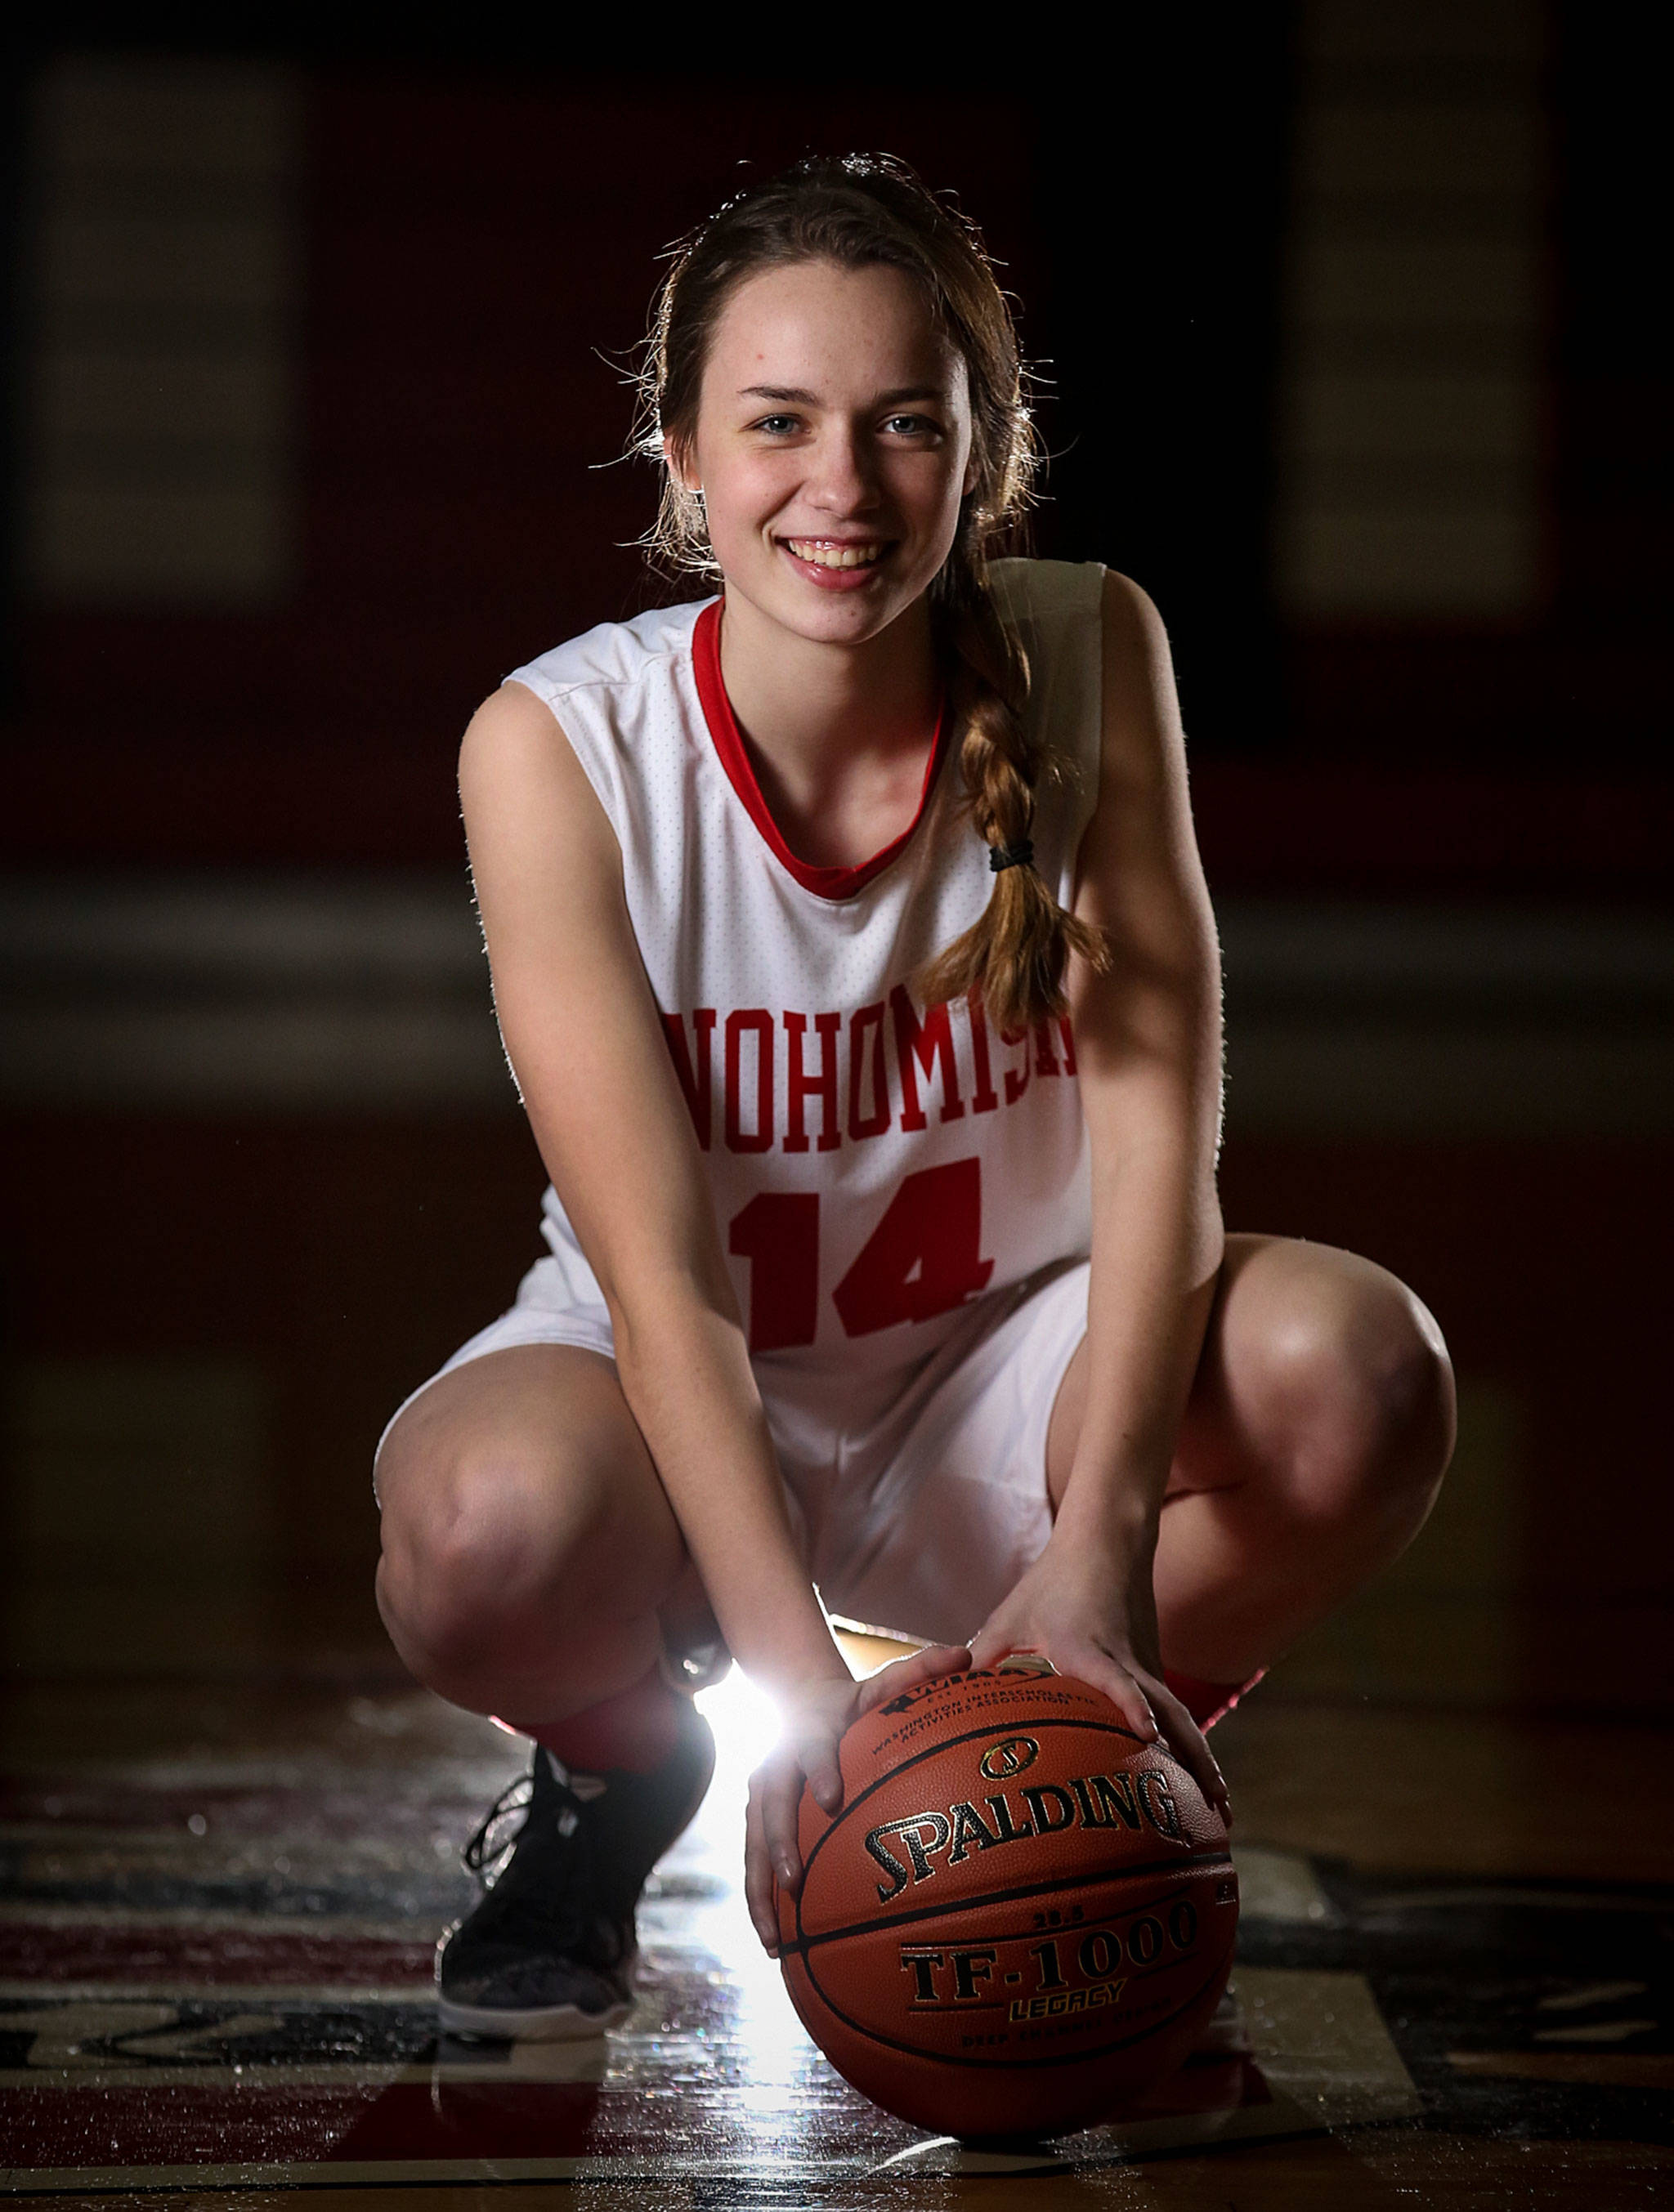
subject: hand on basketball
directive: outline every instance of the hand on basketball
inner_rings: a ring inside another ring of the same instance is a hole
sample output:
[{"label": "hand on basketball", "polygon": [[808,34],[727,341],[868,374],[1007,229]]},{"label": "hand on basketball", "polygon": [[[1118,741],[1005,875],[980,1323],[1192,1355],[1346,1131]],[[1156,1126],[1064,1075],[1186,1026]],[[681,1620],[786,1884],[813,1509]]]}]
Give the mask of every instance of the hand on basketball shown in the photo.
[{"label": "hand on basketball", "polygon": [[1141,1738],[1164,1740],[1227,1824],[1231,1823],[1230,1797],[1224,1778],[1196,1721],[1164,1680],[1147,1571],[1141,1589],[1123,1592],[1086,1564],[1054,1559],[1050,1544],[971,1640],[972,1665],[991,1668],[1011,1651],[1038,1651],[1062,1674],[1087,1683],[1107,1695]]},{"label": "hand on basketball", "polygon": [[843,1798],[837,1746],[853,1721],[900,1691],[971,1663],[968,1647],[930,1646],[859,1681],[840,1679],[821,1681],[794,1698],[785,1711],[779,1742],[751,1778],[746,1817],[746,1893],[752,1923],[768,1954],[776,1956],[780,1947],[776,1887],[794,1893],[802,1880],[802,1866],[798,1838],[798,1815],[804,1780],[818,1804],[829,1814],[839,1810]]}]

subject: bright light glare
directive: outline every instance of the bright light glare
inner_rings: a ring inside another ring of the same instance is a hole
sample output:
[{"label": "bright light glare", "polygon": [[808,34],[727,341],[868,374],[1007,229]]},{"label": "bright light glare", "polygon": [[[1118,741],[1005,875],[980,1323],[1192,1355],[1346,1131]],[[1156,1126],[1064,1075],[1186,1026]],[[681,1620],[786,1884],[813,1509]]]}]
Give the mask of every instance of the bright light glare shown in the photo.
[{"label": "bright light glare", "polygon": [[714,1731],[716,1748],[715,1775],[697,1827],[679,1850],[703,1854],[705,1869],[727,1886],[711,1905],[687,1911],[686,1935],[723,1964],[729,2002],[728,2029],[739,2077],[749,2081],[752,2107],[759,2123],[772,2125],[782,2155],[792,2155],[813,2124],[820,2100],[810,2091],[810,2076],[820,2064],[792,2008],[777,1962],[764,1954],[750,1923],[742,1892],[744,1814],[749,1775],[770,1750],[780,1732],[780,1711],[773,1699],[734,1667],[724,1681],[699,1693],[694,1702]]},{"label": "bright light glare", "polygon": [[774,1700],[734,1666],[723,1681],[698,1693],[694,1702],[714,1731],[716,1748],[716,1767],[711,1796],[731,1797],[742,1803],[750,1772],[763,1760],[776,1741],[780,1731],[780,1711]]}]

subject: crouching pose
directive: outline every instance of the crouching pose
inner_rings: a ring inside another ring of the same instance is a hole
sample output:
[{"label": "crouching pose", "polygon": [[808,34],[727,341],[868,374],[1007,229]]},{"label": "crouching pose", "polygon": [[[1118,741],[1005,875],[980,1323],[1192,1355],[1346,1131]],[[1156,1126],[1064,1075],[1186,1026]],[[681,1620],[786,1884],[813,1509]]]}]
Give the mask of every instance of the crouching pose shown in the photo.
[{"label": "crouching pose", "polygon": [[[1161,622],[1140,588],[1102,568],[996,557],[1026,495],[1032,456],[1014,329],[977,237],[898,162],[815,160],[728,204],[691,240],[661,293],[650,366],[666,550],[718,583],[718,595],[594,629],[517,670],[473,719],[461,756],[464,811],[502,1036],[547,1168],[545,1243],[514,1303],[399,1411],[380,1448],[380,1607],[398,1650],[423,1684],[533,1738],[527,1805],[508,1863],[438,1959],[442,2021],[457,2033],[556,2037],[598,2033],[627,2011],[639,1889],[703,1797],[713,1752],[690,1691],[730,1656],[782,1703],[786,1733],[752,1790],[746,1881],[757,1929],[773,1948],[772,1881],[797,1881],[796,1793],[839,1802],[834,1746],[861,1705],[937,1669],[1029,1649],[1107,1692],[1144,1737],[1160,1733],[1214,1797],[1226,1793],[1202,1730],[1282,1649],[1403,1547],[1423,1521],[1452,1449],[1452,1378],[1438,1328],[1409,1291],[1368,1260],[1271,1235],[1224,1235],[1214,1184],[1221,1075],[1216,939],[1188,810],[1183,742]],[[832,1638],[831,1610],[929,1641],[929,1650],[858,1686]]]}]

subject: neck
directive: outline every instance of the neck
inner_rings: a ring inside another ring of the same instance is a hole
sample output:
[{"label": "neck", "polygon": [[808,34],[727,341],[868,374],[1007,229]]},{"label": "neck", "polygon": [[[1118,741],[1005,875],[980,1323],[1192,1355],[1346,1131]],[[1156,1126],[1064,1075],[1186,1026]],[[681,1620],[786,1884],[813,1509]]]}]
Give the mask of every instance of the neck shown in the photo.
[{"label": "neck", "polygon": [[796,811],[819,805],[857,769],[922,766],[936,714],[940,688],[927,599],[921,598],[882,633],[858,645],[819,642],[791,635],[736,594],[726,598],[720,641],[722,676],[736,720],[761,773],[792,798]]}]

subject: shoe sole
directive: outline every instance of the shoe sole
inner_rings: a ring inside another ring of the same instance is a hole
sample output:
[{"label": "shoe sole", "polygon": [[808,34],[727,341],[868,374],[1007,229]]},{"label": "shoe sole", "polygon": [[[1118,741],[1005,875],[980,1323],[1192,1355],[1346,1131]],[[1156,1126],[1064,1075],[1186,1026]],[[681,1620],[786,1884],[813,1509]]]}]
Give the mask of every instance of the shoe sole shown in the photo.
[{"label": "shoe sole", "polygon": [[444,2033],[498,2041],[560,2042],[598,2039],[626,2020],[633,2009],[631,1999],[594,2014],[572,2006],[548,2008],[514,2009],[472,2007],[437,1997],[439,2023]]},{"label": "shoe sole", "polygon": [[[445,2033],[502,2041],[575,2041],[597,2039],[624,2022],[633,2010],[633,1996],[598,2014],[589,2014],[575,2006],[519,2009],[467,2006],[448,1999],[437,1990],[438,2022]],[[690,1824],[706,1796],[715,1764],[712,1733],[709,1756],[693,1794],[667,1850]],[[622,1971],[630,1978],[637,1964],[637,1948],[624,1960]]]},{"label": "shoe sole", "polygon": [[[588,2013],[574,2005],[544,2008],[515,2008],[473,2006],[450,2000],[438,1990],[436,2001],[440,2027],[447,2033],[502,2041],[575,2041],[597,2039],[627,2019],[633,2008],[632,1995],[599,2013]],[[624,1977],[631,1977],[639,1958],[636,1947],[622,1963]]]}]

